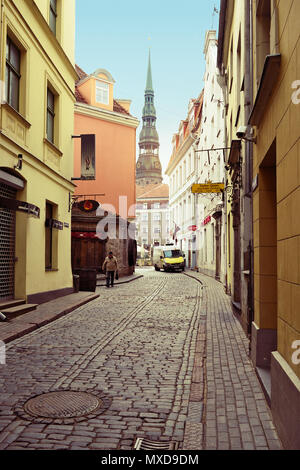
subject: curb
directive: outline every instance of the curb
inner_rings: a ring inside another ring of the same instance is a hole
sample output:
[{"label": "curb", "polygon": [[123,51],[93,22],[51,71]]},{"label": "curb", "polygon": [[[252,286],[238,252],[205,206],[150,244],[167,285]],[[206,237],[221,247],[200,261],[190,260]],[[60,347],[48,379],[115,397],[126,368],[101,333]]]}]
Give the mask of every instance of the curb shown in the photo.
[{"label": "curb", "polygon": [[184,274],[184,275],[193,279],[197,281],[204,287],[205,287],[205,285],[200,279],[196,277],[191,274],[189,274],[186,272],[181,273]]},{"label": "curb", "polygon": [[[114,286],[121,285],[119,284],[124,284],[132,282],[136,280],[144,277],[144,275],[139,275],[137,276],[132,279],[131,279],[124,281],[120,281],[114,282]],[[96,288],[97,287],[105,287],[106,285],[106,283],[102,284],[97,284]]]},{"label": "curb", "polygon": [[[6,337],[0,339],[6,344],[11,342],[46,325],[70,313],[80,307],[99,297],[99,294],[94,294],[84,299],[83,299],[77,303],[67,307],[63,310],[55,314],[50,318],[43,320],[38,323],[34,323],[30,324],[30,322],[24,323],[22,329],[22,322],[20,317],[20,321],[13,323],[4,323],[4,325],[9,326],[15,327],[16,331],[9,333],[9,331]],[[1,336],[1,327],[0,329],[0,338]],[[19,331],[17,327],[20,327]]]}]

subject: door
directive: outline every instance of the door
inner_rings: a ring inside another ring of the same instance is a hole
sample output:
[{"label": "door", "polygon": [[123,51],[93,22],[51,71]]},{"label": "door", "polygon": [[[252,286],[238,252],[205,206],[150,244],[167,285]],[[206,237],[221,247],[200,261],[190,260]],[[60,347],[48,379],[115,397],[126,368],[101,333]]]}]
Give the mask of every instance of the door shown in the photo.
[{"label": "door", "polygon": [[85,268],[97,269],[97,271],[100,271],[105,258],[105,243],[99,239],[77,238],[72,238],[72,267],[73,271],[78,269]]},{"label": "door", "polygon": [[220,280],[220,276],[221,258],[221,220],[222,219],[218,218],[216,220],[216,230],[215,234],[216,242],[215,244],[216,248],[216,269],[215,276],[216,280]]},{"label": "door", "polygon": [[[15,211],[0,207],[0,299],[14,299],[15,260]],[[16,199],[16,190],[3,183],[0,183],[0,196],[12,199]]]}]

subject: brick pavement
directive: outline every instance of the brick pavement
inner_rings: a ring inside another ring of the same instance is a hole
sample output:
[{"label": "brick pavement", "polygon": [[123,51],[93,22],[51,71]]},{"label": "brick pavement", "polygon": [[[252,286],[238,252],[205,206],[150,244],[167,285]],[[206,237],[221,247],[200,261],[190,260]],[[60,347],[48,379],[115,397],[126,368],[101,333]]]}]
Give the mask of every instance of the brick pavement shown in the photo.
[{"label": "brick pavement", "polygon": [[[195,278],[202,283],[202,297],[201,315],[207,319],[201,323],[199,333],[199,347],[202,345],[198,359],[194,366],[194,371],[200,379],[199,383],[195,381],[198,391],[204,389],[195,400],[190,402],[183,447],[184,449],[231,450],[278,450],[282,448],[281,444],[272,421],[272,417],[253,366],[248,354],[248,340],[240,324],[232,312],[230,298],[225,294],[223,285],[207,276],[194,272],[185,273]],[[201,379],[201,369],[204,373]]]},{"label": "brick pavement", "polygon": [[[89,449],[94,450],[131,449],[136,437],[164,440],[178,440],[183,449],[264,448],[279,448],[279,442],[255,373],[247,355],[247,341],[241,328],[231,312],[229,300],[220,284],[209,278],[195,274],[206,286],[182,274],[157,273],[149,269],[144,271],[144,277],[133,283],[117,286],[113,289],[102,289],[99,298],[46,326],[10,343],[7,348],[7,365],[0,367],[0,449]],[[48,424],[29,421],[19,418],[14,411],[15,406],[40,393],[62,389],[77,389],[95,394],[103,393],[110,401],[108,409],[98,416],[80,423]]]},{"label": "brick pavement", "polygon": [[[75,449],[79,448],[98,449],[131,449],[135,438],[139,436],[163,440],[173,439],[182,442],[188,405],[196,339],[199,323],[200,285],[179,274],[158,273],[147,271],[147,276],[133,283],[117,286],[113,289],[101,289],[101,296],[89,304],[54,322],[10,343],[7,349],[7,363],[0,377],[1,396],[0,419],[0,449]],[[40,393],[69,388],[104,394],[111,400],[109,408],[103,414],[84,422],[60,425],[56,423],[46,424],[21,419],[13,413],[15,406]]]}]

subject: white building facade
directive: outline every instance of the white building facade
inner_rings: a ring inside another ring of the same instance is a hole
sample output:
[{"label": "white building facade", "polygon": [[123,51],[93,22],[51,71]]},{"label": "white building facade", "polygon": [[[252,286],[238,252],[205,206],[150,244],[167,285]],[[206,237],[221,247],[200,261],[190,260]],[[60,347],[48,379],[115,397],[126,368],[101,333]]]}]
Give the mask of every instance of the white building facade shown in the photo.
[{"label": "white building facade", "polygon": [[198,130],[201,117],[202,99],[202,93],[198,99],[191,99],[188,108],[188,114],[186,120],[180,122],[178,131],[173,137],[173,151],[166,172],[169,178],[170,196],[169,206],[170,218],[170,234],[178,248],[185,252],[186,266],[190,268],[195,268],[197,263],[196,242],[196,214],[197,210],[195,205],[196,197],[191,191],[191,186],[196,182],[196,148],[195,143],[198,137]]},{"label": "white building facade", "polygon": [[[225,139],[225,127],[224,123],[225,115],[224,103],[222,90],[218,82],[217,57],[217,40],[215,31],[207,31],[204,50],[206,65],[204,80],[204,90],[202,116],[197,144],[196,183],[200,184],[213,183],[225,183],[224,155]],[[197,227],[197,263],[198,271],[214,277],[225,284],[226,278],[226,219],[224,207],[224,193],[206,193],[196,195],[197,201],[197,215],[195,223]]]}]

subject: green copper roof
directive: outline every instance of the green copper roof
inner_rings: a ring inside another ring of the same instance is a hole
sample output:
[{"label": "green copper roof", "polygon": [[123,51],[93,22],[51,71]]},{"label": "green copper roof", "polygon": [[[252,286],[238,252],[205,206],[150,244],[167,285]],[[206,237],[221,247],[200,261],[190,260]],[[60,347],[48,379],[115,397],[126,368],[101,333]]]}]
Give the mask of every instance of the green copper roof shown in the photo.
[{"label": "green copper roof", "polygon": [[151,65],[150,48],[149,51],[148,67],[147,78],[146,87],[145,91],[153,91],[152,76]]}]

